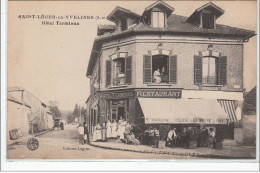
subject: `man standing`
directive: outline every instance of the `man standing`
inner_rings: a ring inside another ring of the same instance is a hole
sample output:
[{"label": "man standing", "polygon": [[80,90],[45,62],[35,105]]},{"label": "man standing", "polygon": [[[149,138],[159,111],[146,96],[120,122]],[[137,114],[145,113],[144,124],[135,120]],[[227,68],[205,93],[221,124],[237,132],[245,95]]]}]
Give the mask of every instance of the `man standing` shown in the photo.
[{"label": "man standing", "polygon": [[167,141],[171,142],[170,143],[170,146],[171,148],[175,147],[176,139],[177,138],[176,131],[175,132],[176,128],[172,128],[171,132],[170,130],[167,137]]},{"label": "man standing", "polygon": [[87,122],[85,122],[83,123],[84,129],[84,144],[87,144],[85,143],[90,144],[89,135]]}]

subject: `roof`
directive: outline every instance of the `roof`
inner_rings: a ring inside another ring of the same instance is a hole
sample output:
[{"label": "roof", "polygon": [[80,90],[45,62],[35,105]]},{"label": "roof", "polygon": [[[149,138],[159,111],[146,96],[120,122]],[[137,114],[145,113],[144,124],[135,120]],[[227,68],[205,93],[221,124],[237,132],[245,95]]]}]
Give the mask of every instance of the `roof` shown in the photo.
[{"label": "roof", "polygon": [[24,91],[25,89],[21,87],[8,87],[8,92],[17,91]]},{"label": "roof", "polygon": [[166,3],[160,0],[159,0],[157,1],[146,8],[145,7],[145,11],[144,11],[142,16],[143,16],[149,12],[154,8],[156,7],[163,8],[166,12],[168,17],[175,9]]},{"label": "roof", "polygon": [[[167,20],[168,25],[164,28],[154,28],[142,23],[140,23],[133,27],[128,29],[121,32],[107,33],[96,38],[93,44],[93,48],[95,51],[92,51],[91,54],[86,75],[88,76],[92,74],[92,70],[94,69],[94,65],[99,55],[97,51],[100,51],[103,42],[110,39],[116,39],[124,36],[138,34],[163,34],[167,35],[168,34],[198,36],[202,36],[213,37],[211,36],[219,37],[223,37],[236,38],[240,39],[244,41],[256,35],[254,31],[242,29],[225,25],[220,24],[216,24],[216,29],[208,29],[202,28],[195,24],[188,21],[188,17],[174,14],[171,14]],[[223,10],[216,6],[212,3],[209,3],[196,10],[201,10],[201,8],[214,7],[220,11]],[[157,2],[152,5],[156,5],[156,3],[163,3],[160,1]],[[151,8],[150,5],[147,9]]]},{"label": "roof", "polygon": [[99,25],[98,24],[97,35],[101,35],[107,32],[113,32],[115,30],[116,26],[114,25]]},{"label": "roof", "polygon": [[188,18],[188,21],[190,21],[194,20],[194,18],[198,17],[199,13],[203,10],[205,9],[209,9],[209,10],[214,12],[215,15],[216,13],[216,19],[220,17],[224,12],[225,11],[211,2],[208,3],[195,10],[193,14]]},{"label": "roof", "polygon": [[115,22],[115,18],[116,16],[118,17],[129,16],[135,18],[140,18],[141,16],[127,9],[117,6],[107,17],[107,19],[113,22]]},{"label": "roof", "polygon": [[24,101],[22,102],[17,99],[10,94],[7,95],[7,100],[14,102],[18,104],[24,105],[30,108],[32,107]]}]

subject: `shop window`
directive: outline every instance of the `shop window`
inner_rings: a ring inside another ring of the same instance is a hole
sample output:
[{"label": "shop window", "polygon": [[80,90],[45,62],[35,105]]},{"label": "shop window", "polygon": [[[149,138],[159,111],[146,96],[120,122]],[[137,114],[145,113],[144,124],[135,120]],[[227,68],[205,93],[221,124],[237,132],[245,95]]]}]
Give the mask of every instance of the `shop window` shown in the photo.
[{"label": "shop window", "polygon": [[214,21],[215,23],[214,18],[214,14],[210,13],[202,13],[202,27],[206,29],[214,29]]},{"label": "shop window", "polygon": [[113,85],[125,84],[125,58],[119,58],[113,61],[114,63],[114,74]]},{"label": "shop window", "polygon": [[162,55],[154,55],[156,56],[152,56],[152,67],[153,79],[153,83],[167,83],[169,82],[168,65],[168,56]]},{"label": "shop window", "polygon": [[152,26],[157,28],[161,28],[165,27],[165,16],[164,12],[152,12]]},{"label": "shop window", "polygon": [[204,57],[202,61],[203,65],[202,70],[202,79],[204,84],[216,84],[216,58],[212,57]]}]

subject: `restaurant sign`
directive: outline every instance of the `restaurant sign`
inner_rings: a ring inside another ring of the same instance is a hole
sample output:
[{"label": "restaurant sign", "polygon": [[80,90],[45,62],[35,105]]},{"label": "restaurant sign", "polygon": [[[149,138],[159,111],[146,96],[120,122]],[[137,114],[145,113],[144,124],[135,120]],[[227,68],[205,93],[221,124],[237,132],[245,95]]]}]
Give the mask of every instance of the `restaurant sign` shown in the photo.
[{"label": "restaurant sign", "polygon": [[179,90],[173,89],[175,90],[162,90],[154,89],[151,89],[147,90],[136,90],[136,96],[139,97],[157,98],[181,98],[182,94],[182,90],[178,89]]}]

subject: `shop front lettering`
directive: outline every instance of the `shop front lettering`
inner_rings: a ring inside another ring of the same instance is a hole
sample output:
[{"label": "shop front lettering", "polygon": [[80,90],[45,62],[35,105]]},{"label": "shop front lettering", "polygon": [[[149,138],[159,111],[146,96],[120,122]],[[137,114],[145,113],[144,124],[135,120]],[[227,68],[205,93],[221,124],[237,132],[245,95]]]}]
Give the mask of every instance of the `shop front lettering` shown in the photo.
[{"label": "shop front lettering", "polygon": [[100,97],[104,99],[110,99],[123,98],[134,97],[134,93],[132,92],[123,92],[119,93],[106,93],[101,95]]},{"label": "shop front lettering", "polygon": [[181,98],[181,91],[137,91],[136,94],[137,97],[162,97],[177,98]]}]

